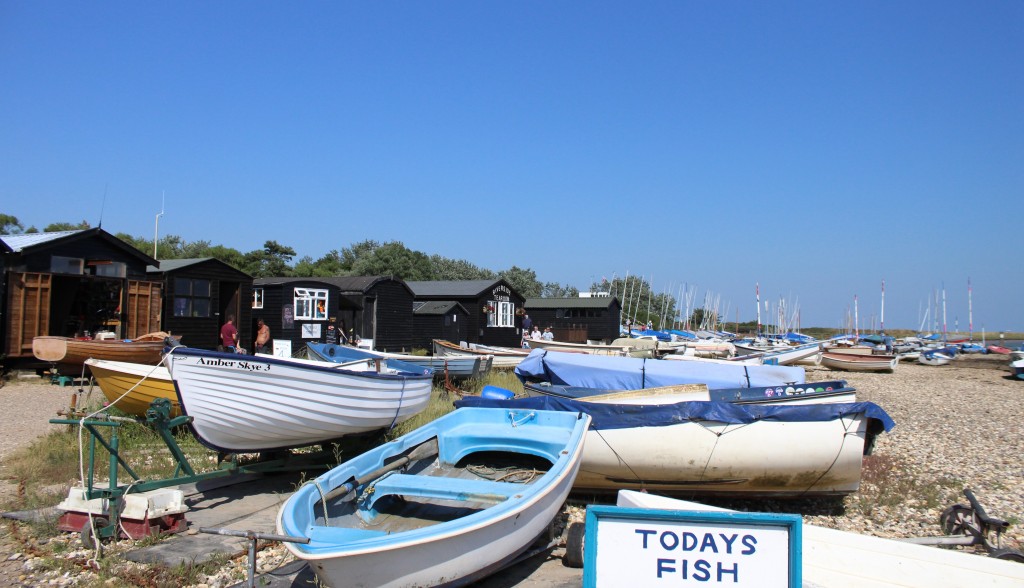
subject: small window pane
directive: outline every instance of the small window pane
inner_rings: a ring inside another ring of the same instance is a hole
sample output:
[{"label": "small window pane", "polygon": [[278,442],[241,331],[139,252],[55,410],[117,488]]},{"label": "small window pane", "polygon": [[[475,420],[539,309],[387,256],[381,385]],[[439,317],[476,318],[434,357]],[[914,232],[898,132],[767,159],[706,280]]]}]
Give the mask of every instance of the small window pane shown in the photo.
[{"label": "small window pane", "polygon": [[207,318],[210,316],[210,298],[197,298],[193,300],[193,316]]},{"label": "small window pane", "polygon": [[193,290],[192,292],[193,296],[197,296],[210,297],[210,280],[193,280]]},{"label": "small window pane", "polygon": [[180,297],[174,298],[174,316],[179,317],[185,317],[190,316],[191,302],[190,298]]},{"label": "small window pane", "polygon": [[175,278],[174,283],[174,293],[180,295],[191,295],[191,280],[184,278]]}]

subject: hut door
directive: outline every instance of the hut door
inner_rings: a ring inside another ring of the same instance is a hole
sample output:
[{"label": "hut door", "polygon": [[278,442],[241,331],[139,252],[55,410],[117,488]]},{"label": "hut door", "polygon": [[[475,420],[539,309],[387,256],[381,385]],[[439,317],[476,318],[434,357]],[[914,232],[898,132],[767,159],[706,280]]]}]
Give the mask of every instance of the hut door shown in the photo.
[{"label": "hut door", "polygon": [[7,313],[9,326],[6,349],[7,354],[12,357],[32,356],[32,340],[35,336],[48,335],[50,323],[50,301],[53,275],[41,273],[23,273],[11,272],[9,276],[8,288],[9,288]]},{"label": "hut door", "polygon": [[127,309],[127,332],[122,336],[132,339],[144,334],[160,331],[161,326],[161,315],[162,297],[161,284],[157,282],[149,282],[128,280]]}]

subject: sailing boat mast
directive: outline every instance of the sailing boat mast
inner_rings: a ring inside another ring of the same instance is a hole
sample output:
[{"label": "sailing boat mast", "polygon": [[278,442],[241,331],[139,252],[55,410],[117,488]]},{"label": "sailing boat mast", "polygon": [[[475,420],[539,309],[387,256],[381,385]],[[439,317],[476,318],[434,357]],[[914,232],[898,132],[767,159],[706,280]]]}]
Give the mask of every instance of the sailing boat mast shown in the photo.
[{"label": "sailing boat mast", "polygon": [[884,278],[881,283],[881,304],[880,327],[880,331],[883,336],[885,332],[884,327],[884,319],[885,297],[885,283]]},{"label": "sailing boat mast", "polygon": [[969,341],[973,343],[973,322],[972,299],[972,289],[970,279],[968,276],[968,294],[969,316]]},{"label": "sailing boat mast", "polygon": [[943,342],[946,343],[947,341],[947,326],[946,303],[946,296],[943,282],[942,289],[942,318],[943,338]]},{"label": "sailing boat mast", "polygon": [[760,304],[759,287],[759,283],[756,283],[756,297],[757,313],[757,317],[756,338],[760,338],[761,325]]},{"label": "sailing boat mast", "polygon": [[858,304],[858,297],[855,293],[854,300],[854,329],[855,341],[859,340],[859,327]]}]

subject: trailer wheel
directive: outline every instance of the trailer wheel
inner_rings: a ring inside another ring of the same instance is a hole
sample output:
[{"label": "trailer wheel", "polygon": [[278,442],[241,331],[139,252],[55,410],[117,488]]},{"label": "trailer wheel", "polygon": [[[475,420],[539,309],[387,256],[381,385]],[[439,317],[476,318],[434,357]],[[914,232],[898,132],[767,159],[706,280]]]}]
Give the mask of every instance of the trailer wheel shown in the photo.
[{"label": "trailer wheel", "polygon": [[976,535],[980,533],[980,527],[977,520],[976,514],[971,508],[958,504],[946,508],[940,515],[939,520],[940,527],[945,535],[963,535],[965,536]]},{"label": "trailer wheel", "polygon": [[563,564],[568,567],[573,568],[582,568],[584,565],[584,554],[585,524],[582,522],[574,522],[569,524],[566,534],[566,542],[565,553],[563,557]]},{"label": "trailer wheel", "polygon": [[91,521],[86,521],[80,532],[80,538],[83,545],[86,549],[97,550],[102,554],[102,542],[99,535],[94,531],[104,527],[109,523],[107,517],[92,517]]},{"label": "trailer wheel", "polygon": [[1024,563],[1024,554],[1020,551],[1012,549],[1004,549],[995,550],[989,553],[989,557],[1022,563]]}]

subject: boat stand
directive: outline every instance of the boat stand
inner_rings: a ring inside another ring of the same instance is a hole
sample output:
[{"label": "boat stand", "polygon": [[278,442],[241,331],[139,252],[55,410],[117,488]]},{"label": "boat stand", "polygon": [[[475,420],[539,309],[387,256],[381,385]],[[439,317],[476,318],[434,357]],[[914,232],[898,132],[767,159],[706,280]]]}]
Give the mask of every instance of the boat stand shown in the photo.
[{"label": "boat stand", "polygon": [[[101,540],[116,537],[135,539],[150,535],[183,531],[187,526],[184,515],[187,510],[181,490],[163,490],[173,486],[238,475],[275,473],[313,469],[325,469],[330,459],[337,459],[332,452],[324,451],[296,456],[286,452],[276,452],[267,459],[245,464],[239,463],[232,455],[218,454],[217,469],[206,472],[196,472],[172,434],[173,429],[191,423],[192,417],[186,415],[170,418],[171,404],[169,400],[161,398],[153,401],[146,413],[146,421],[160,436],[176,463],[174,473],[168,478],[144,481],[120,455],[119,428],[123,422],[136,420],[102,415],[92,419],[50,419],[50,424],[81,425],[89,434],[88,473],[82,487],[71,488],[68,499],[57,506],[63,512],[58,524],[59,530],[82,533],[83,544],[94,546]],[[108,483],[104,486],[96,485],[97,461],[97,444],[108,453]],[[122,484],[117,480],[120,467],[132,478],[130,483]],[[109,429],[109,440],[103,432]]]},{"label": "boat stand", "polygon": [[[903,541],[916,544],[946,546],[964,546],[983,545],[990,557],[1024,563],[1024,552],[1012,549],[1002,548],[1000,544],[1001,534],[1011,526],[1009,522],[989,516],[970,489],[965,488],[963,492],[971,506],[958,504],[948,507],[940,514],[939,523],[944,535],[937,537],[924,537],[900,539]],[[990,541],[989,534],[995,531],[995,542]]]},{"label": "boat stand", "polygon": [[255,580],[256,576],[257,545],[259,540],[298,543],[308,544],[310,541],[310,537],[299,537],[262,533],[251,531],[242,531],[224,528],[200,528],[198,532],[245,538],[249,540],[248,559],[248,574],[246,587],[251,588],[255,588],[256,584]]}]

